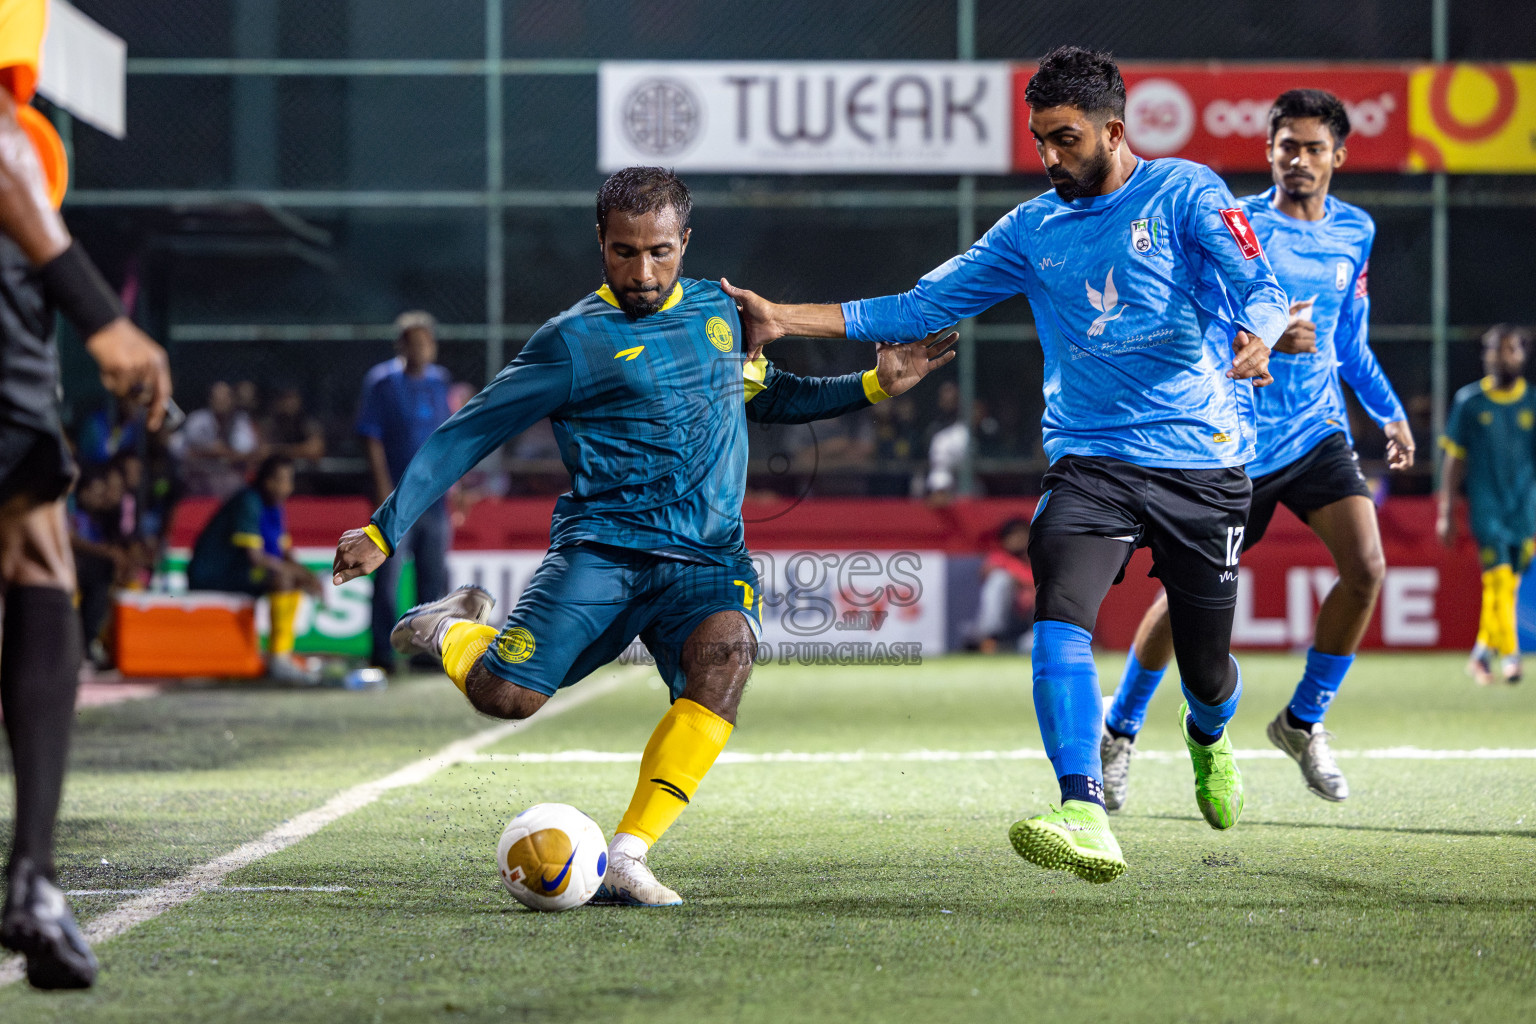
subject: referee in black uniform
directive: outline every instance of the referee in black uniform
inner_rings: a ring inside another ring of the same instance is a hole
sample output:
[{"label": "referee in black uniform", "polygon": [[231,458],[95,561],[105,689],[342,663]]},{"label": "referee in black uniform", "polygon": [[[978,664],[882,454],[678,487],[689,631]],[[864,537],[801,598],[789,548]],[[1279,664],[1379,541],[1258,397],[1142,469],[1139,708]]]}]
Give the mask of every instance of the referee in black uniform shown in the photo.
[{"label": "referee in black uniform", "polygon": [[82,988],[93,983],[97,964],[54,881],[53,831],[60,800],[82,653],[81,627],[73,603],[76,582],[63,501],[76,472],[60,425],[58,360],[52,336],[56,313],[62,313],[81,334],[111,393],[147,404],[149,430],[160,428],[171,395],[166,352],[127,319],[117,299],[50,203],[43,169],[17,116],[17,98],[0,88],[0,701],[13,762],[16,791],[14,841],[9,862],[0,943],[26,955],[28,981],[40,988]]}]

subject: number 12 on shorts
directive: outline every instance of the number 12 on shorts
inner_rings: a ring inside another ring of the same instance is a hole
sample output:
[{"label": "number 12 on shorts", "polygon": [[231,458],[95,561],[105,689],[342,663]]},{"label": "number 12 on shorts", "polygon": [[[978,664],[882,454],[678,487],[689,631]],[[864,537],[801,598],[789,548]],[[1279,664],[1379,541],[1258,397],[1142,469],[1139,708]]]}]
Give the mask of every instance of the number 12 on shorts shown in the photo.
[{"label": "number 12 on shorts", "polygon": [[1226,555],[1225,564],[1229,566],[1238,565],[1240,556],[1242,550],[1245,527],[1228,527],[1226,533]]}]

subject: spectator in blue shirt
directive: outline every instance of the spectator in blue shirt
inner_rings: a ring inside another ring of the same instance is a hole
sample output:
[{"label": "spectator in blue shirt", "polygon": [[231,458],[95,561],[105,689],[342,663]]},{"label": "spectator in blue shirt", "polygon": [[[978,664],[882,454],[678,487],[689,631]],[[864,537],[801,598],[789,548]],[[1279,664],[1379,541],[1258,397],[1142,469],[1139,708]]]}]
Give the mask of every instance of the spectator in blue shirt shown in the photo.
[{"label": "spectator in blue shirt", "polygon": [[[396,318],[397,356],[370,369],[363,384],[357,430],[364,440],[373,486],[375,506],[382,505],[419,448],[449,416],[448,399],[450,380],[447,370],[435,364],[437,349],[435,319],[428,313],[413,310]],[[447,591],[446,553],[451,539],[447,503],[440,501],[420,517],[400,541],[396,553],[414,558],[418,602],[433,601]],[[394,654],[388,638],[398,616],[397,593],[403,556],[388,560],[374,575],[372,627],[372,664],[390,671],[394,666]]]}]

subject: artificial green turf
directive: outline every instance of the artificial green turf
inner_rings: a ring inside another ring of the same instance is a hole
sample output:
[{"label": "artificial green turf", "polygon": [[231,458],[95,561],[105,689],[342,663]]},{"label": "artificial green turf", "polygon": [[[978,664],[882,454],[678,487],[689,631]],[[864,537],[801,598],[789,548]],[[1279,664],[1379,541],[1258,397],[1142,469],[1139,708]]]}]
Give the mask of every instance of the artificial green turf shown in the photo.
[{"label": "artificial green turf", "polygon": [[[1007,846],[1006,826],[1056,797],[1045,760],[721,764],[652,859],[660,877],[689,900],[678,910],[591,908],[552,917],[523,911],[499,888],[491,854],[503,820],[538,799],[577,803],[610,831],[633,788],[634,764],[462,764],[381,801],[230,877],[228,885],[351,885],[347,893],[208,893],[100,948],[105,973],[92,993],[44,996],[15,985],[0,991],[0,1020],[10,1021],[827,1020],[1321,1020],[1529,1020],[1536,987],[1536,761],[1342,760],[1355,793],[1339,806],[1311,797],[1289,760],[1247,760],[1248,804],[1238,829],[1218,835],[1198,820],[1187,761],[1145,758],[1134,765],[1131,802],[1114,824],[1132,869],[1121,881],[1099,887],[1022,863]],[[441,679],[406,683],[384,694],[183,693],[86,714],[61,833],[69,887],[125,887],[155,880],[255,836],[288,815],[484,726]],[[1006,750],[1038,746],[1025,660],[949,658],[911,669],[760,669],[729,749],[742,752],[811,751]],[[1529,689],[1476,690],[1452,657],[1362,657],[1329,718],[1339,749],[1536,747],[1536,699]],[[494,751],[640,750],[666,699],[647,679],[501,742]],[[1239,748],[1267,749],[1262,726],[1285,702],[1300,659],[1246,656],[1244,706],[1232,729]],[[1142,748],[1178,752],[1176,684],[1155,699]],[[89,914],[112,900],[76,901]]]}]

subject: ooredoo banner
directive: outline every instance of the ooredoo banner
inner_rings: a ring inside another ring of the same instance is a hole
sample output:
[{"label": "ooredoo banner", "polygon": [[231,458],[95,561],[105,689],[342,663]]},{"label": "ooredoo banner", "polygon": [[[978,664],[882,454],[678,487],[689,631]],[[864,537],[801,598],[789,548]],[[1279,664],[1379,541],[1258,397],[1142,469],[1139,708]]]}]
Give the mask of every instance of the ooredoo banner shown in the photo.
[{"label": "ooredoo banner", "polygon": [[1004,63],[932,62],[605,62],[599,67],[599,168],[607,172],[636,164],[664,164],[682,171],[780,173],[1007,173],[1011,165],[1011,66]]},{"label": "ooredoo banner", "polygon": [[[1352,124],[1346,169],[1357,171],[1400,171],[1406,166],[1408,149],[1408,68],[1389,65],[1246,65],[1125,62],[1120,67],[1127,86],[1126,121],[1128,142],[1138,155],[1150,158],[1175,156],[1200,162],[1222,171],[1264,171],[1268,111],[1278,94],[1294,88],[1317,88],[1332,92],[1345,102]],[[1015,170],[1038,173],[1042,170],[1028,126],[1029,110],[1023,94],[1035,67],[1019,66],[1014,80]]]},{"label": "ooredoo banner", "polygon": [[1449,64],[1426,66],[1413,70],[1410,82],[1411,166],[1413,170],[1470,173],[1536,173],[1536,63],[1519,64]]}]

